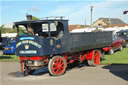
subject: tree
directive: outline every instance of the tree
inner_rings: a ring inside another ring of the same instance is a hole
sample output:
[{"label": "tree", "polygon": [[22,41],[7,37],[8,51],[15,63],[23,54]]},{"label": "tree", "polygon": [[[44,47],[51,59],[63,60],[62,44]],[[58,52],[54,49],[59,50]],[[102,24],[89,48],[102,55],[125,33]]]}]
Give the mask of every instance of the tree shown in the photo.
[{"label": "tree", "polygon": [[8,28],[4,28],[4,25],[2,25],[1,27],[0,25],[0,29],[1,33],[16,33],[18,31],[16,29]]},{"label": "tree", "polygon": [[32,16],[32,20],[38,20],[40,19],[34,16]]},{"label": "tree", "polygon": [[3,29],[4,31],[4,25],[3,25],[1,26],[0,27],[1,32]]}]

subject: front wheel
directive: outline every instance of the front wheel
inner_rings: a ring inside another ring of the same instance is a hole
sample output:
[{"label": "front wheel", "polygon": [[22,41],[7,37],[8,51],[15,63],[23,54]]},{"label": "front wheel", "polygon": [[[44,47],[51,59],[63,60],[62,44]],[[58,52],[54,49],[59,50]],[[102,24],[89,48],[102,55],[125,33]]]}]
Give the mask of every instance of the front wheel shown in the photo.
[{"label": "front wheel", "polygon": [[51,59],[50,60],[48,66],[49,71],[50,75],[55,76],[59,76],[65,73],[67,65],[67,63],[65,59],[66,58],[64,58],[60,56],[55,56]]}]

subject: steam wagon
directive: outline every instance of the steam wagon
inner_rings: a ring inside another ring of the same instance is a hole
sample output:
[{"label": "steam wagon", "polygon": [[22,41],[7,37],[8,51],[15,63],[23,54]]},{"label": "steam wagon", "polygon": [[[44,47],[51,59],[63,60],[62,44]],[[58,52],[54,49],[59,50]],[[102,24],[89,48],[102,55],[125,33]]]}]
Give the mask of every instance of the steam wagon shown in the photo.
[{"label": "steam wagon", "polygon": [[[32,74],[36,69],[39,69],[48,66],[48,68],[50,75],[57,76],[64,74],[66,71],[66,69],[67,65],[72,63],[76,61],[80,62],[80,63],[86,60],[87,60],[89,66],[97,66],[100,62],[100,58],[103,51],[103,48],[111,45],[112,43],[112,32],[102,32],[74,33],[70,33],[68,29],[68,20],[66,20],[61,18],[59,19],[54,19],[34,20],[29,20],[17,22],[14,23],[16,28],[17,28],[18,34],[16,38],[16,55],[19,56],[21,65],[21,71],[24,72],[24,75]],[[22,27],[24,34],[19,34],[19,31],[21,27]]]}]

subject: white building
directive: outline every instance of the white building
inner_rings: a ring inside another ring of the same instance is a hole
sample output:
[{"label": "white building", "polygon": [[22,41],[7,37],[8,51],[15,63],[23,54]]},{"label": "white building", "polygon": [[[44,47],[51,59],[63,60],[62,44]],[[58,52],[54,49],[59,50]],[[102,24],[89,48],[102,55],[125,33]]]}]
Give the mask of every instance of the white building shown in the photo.
[{"label": "white building", "polygon": [[16,37],[17,35],[17,33],[2,33],[3,34],[0,36],[4,37],[11,37],[9,38],[13,37]]}]

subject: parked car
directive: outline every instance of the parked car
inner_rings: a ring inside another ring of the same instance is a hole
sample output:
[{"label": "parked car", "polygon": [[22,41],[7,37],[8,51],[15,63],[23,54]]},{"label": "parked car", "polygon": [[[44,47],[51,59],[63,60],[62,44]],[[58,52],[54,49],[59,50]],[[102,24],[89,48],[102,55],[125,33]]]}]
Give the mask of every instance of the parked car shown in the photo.
[{"label": "parked car", "polygon": [[123,38],[125,43],[123,45],[124,47],[128,47],[128,30],[122,30],[118,32],[117,31],[117,36]]},{"label": "parked car", "polygon": [[14,41],[10,41],[7,46],[4,47],[3,53],[6,54],[15,54],[16,48],[16,42]]},{"label": "parked car", "polygon": [[114,54],[115,51],[118,50],[122,51],[123,48],[122,44],[124,43],[124,39],[121,38],[116,35],[113,35],[112,38],[113,41],[112,45],[104,48],[103,49],[104,52],[108,52],[110,54]]},{"label": "parked car", "polygon": [[3,53],[4,47],[7,46],[10,40],[10,38],[4,37],[0,37],[0,55],[4,54]]},{"label": "parked car", "polygon": [[0,29],[0,55],[4,55],[3,54],[4,47],[8,45],[9,41],[11,41],[15,39],[14,37],[10,38],[6,37],[2,37],[1,35],[2,33]]}]

